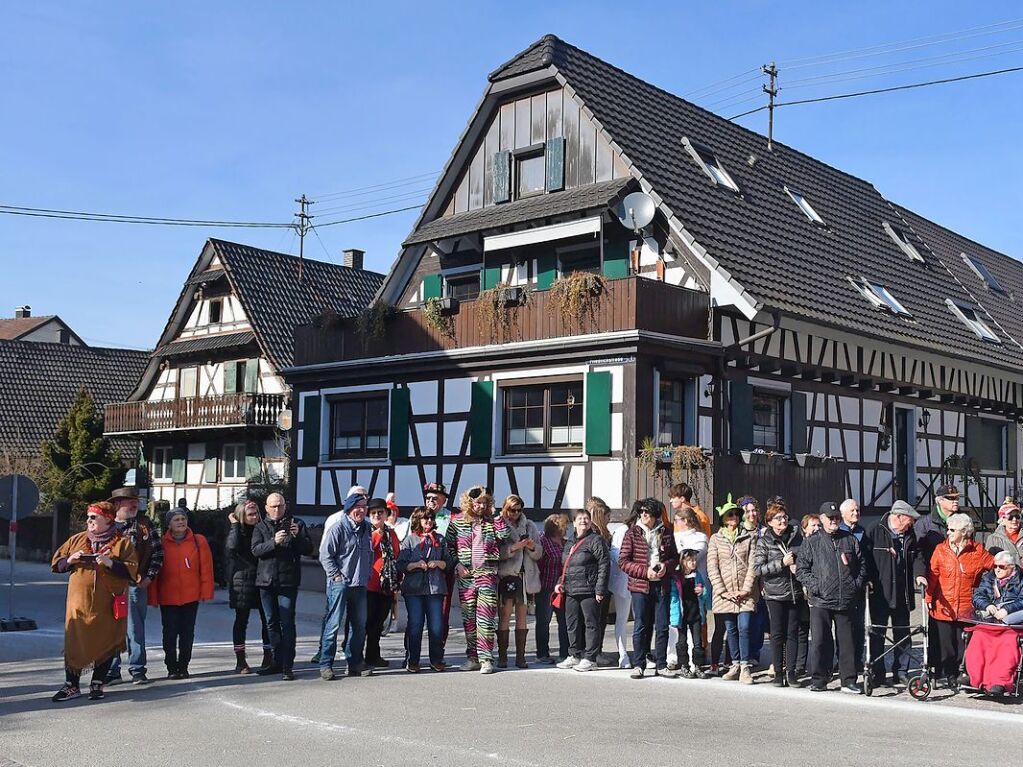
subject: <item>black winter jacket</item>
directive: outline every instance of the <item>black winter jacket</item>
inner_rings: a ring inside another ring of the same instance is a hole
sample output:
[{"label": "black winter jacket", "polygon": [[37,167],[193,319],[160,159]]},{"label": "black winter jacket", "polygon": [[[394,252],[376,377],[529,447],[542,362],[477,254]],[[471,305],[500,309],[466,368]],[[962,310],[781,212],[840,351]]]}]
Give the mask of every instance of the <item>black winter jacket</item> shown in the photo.
[{"label": "black winter jacket", "polygon": [[762,579],[762,595],[765,599],[774,601],[801,602],[805,600],[802,584],[788,566],[781,563],[788,550],[797,554],[803,542],[802,535],[795,526],[789,526],[780,537],[768,526],[756,542],[753,557],[754,573]]},{"label": "black winter jacket", "polygon": [[860,545],[851,533],[840,529],[832,536],[822,530],[805,540],[797,557],[797,577],[807,590],[810,606],[836,610],[843,610],[849,608],[862,591],[866,575]]},{"label": "black winter jacket", "polygon": [[609,593],[610,554],[607,544],[599,534],[592,530],[583,537],[577,540],[572,546],[566,545],[564,549],[564,578],[563,583],[565,594],[576,596]]},{"label": "black winter jacket", "polygon": [[256,577],[258,560],[252,553],[251,541],[255,526],[247,526],[240,522],[232,523],[226,542],[227,570],[229,593],[229,604],[232,609],[256,609],[259,604],[259,594],[256,585]]},{"label": "black winter jacket", "polygon": [[251,551],[258,561],[255,585],[262,588],[272,587],[281,588],[297,588],[301,582],[301,555],[310,555],[313,551],[313,545],[304,522],[298,519],[293,519],[298,525],[298,532],[295,536],[289,534],[282,545],[275,545],[275,522],[268,517],[256,525],[253,531]]},{"label": "black winter jacket", "polygon": [[926,577],[927,570],[913,526],[903,536],[901,566],[894,546],[895,536],[889,525],[889,514],[885,514],[878,523],[866,532],[861,545],[867,569],[867,576],[874,595],[871,599],[883,599],[891,609],[897,607],[900,595],[898,591],[899,567],[903,569],[901,576],[904,581],[905,603],[912,611],[915,607],[916,577]]},{"label": "black winter jacket", "polygon": [[916,520],[914,527],[918,547],[923,557],[925,566],[929,564],[931,556],[935,549],[947,539],[947,523],[940,515],[936,508],[931,513]]}]

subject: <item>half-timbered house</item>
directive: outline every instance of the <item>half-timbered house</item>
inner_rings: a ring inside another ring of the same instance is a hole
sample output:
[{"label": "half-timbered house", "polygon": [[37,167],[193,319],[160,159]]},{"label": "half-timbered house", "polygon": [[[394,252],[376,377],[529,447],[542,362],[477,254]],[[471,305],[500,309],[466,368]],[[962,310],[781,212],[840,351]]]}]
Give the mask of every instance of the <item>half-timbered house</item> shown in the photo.
[{"label": "half-timbered house", "polygon": [[383,275],[362,269],[362,251],[345,251],[345,265],[321,262],[210,238],[192,268],[159,341],[129,400],[106,405],[105,432],[109,435],[130,435],[142,441],[137,482],[155,501],[185,499],[191,509],[224,507],[250,487],[280,487],[286,482],[289,442],[288,425],[290,392],[278,371],[293,364],[294,327],[326,312],[345,318],[361,313],[381,284]]},{"label": "half-timbered house", "polygon": [[[489,75],[489,84],[377,298],[398,309],[379,338],[364,338],[352,324],[299,328],[294,365],[283,372],[297,396],[293,479],[298,508],[310,515],[330,512],[353,481],[415,503],[425,480],[440,479],[458,491],[475,482],[520,495],[534,512],[580,507],[591,494],[622,510],[637,496],[662,492],[672,460],[699,463],[699,446],[713,465],[701,501],[729,492],[785,495],[798,513],[816,509],[821,500],[851,495],[873,512],[902,497],[925,509],[939,480],[954,474],[975,506],[989,508],[1018,485],[1023,323],[1015,301],[1023,296],[1023,265],[889,202],[869,183],[730,122],[549,35]],[[656,214],[643,229],[623,225],[623,197],[636,190],[648,194]],[[580,272],[601,274],[605,281],[581,293],[559,290],[559,283]]]}]

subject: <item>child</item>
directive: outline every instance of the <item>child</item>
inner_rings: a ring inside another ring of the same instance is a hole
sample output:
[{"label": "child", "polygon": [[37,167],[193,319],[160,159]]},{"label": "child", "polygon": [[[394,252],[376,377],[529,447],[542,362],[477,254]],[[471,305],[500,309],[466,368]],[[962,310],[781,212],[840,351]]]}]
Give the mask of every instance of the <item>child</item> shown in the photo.
[{"label": "child", "polygon": [[[709,676],[703,669],[705,658],[702,636],[707,612],[711,603],[710,587],[706,579],[698,570],[698,551],[687,549],[682,552],[680,559],[680,568],[672,578],[670,608],[671,624],[678,629],[678,640],[676,646],[680,677],[687,679],[705,679]],[[692,643],[692,669],[690,663],[687,634]]]}]

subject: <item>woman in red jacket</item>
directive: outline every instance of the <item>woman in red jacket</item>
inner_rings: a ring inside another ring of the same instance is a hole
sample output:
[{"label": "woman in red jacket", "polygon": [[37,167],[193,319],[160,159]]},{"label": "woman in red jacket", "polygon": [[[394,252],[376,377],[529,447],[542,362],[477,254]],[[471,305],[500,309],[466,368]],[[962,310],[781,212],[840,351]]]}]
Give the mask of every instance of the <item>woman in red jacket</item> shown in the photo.
[{"label": "woman in red jacket", "polygon": [[182,509],[173,509],[166,515],[165,526],[167,530],[162,539],[164,550],[163,566],[149,590],[149,605],[160,607],[163,633],[163,646],[169,679],[187,679],[194,638],[194,632],[199,602],[212,600],[214,595],[213,562],[210,548],[205,537],[194,533],[188,528],[187,514]]},{"label": "woman in red jacket", "polygon": [[974,527],[969,515],[958,513],[947,518],[947,539],[934,549],[929,563],[926,601],[935,631],[934,640],[936,674],[945,678],[949,689],[957,689],[959,668],[962,661],[964,647],[961,639],[964,622],[973,619],[972,595],[982,576],[993,565],[993,556],[973,540]]},{"label": "woman in red jacket", "polygon": [[372,527],[372,544],[373,556],[372,569],[367,586],[366,639],[364,662],[367,668],[386,668],[391,664],[380,656],[380,641],[384,626],[391,611],[398,585],[397,561],[400,547],[396,533],[386,523],[389,511],[385,499],[373,498],[368,501],[367,514]]}]

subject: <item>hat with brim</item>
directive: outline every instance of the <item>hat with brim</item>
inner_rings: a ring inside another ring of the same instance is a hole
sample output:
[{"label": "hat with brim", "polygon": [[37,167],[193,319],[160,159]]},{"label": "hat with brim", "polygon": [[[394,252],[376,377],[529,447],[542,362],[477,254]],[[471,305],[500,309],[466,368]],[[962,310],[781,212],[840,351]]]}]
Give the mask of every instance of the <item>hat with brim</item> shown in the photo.
[{"label": "hat with brim", "polygon": [[909,517],[915,520],[921,516],[918,511],[905,501],[901,500],[897,500],[892,506],[890,510],[890,514],[895,514]]},{"label": "hat with brim", "polygon": [[826,516],[830,518],[841,516],[841,513],[838,505],[832,501],[826,501],[820,505],[818,512],[818,516]]},{"label": "hat with brim", "polygon": [[111,497],[107,500],[112,503],[115,503],[119,500],[138,500],[139,497],[136,489],[131,487],[122,487],[113,491]]},{"label": "hat with brim", "polygon": [[939,498],[944,498],[948,500],[957,500],[959,497],[959,492],[956,486],[951,484],[947,484],[940,487],[937,494]]}]

